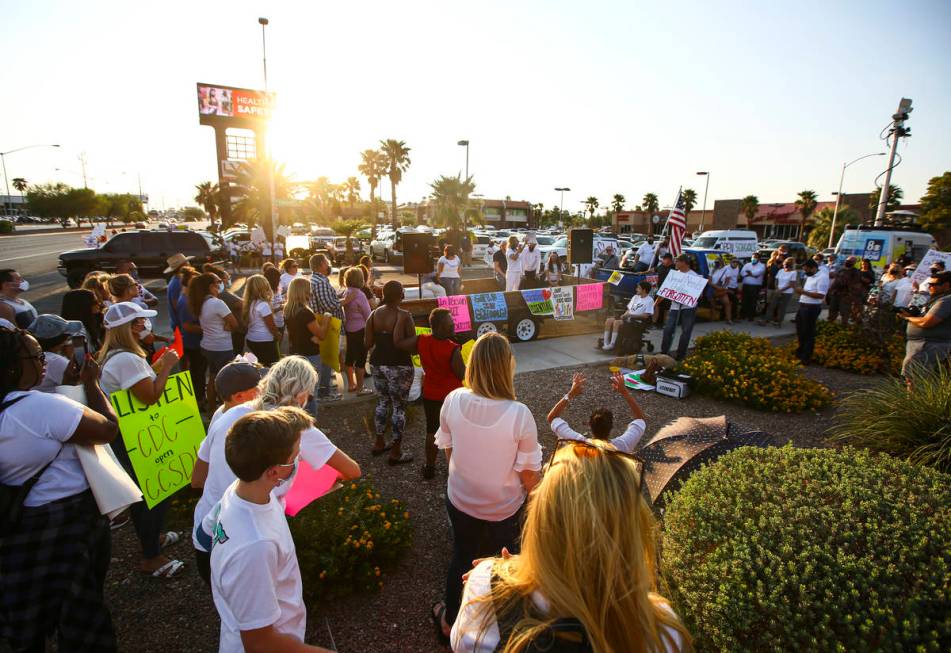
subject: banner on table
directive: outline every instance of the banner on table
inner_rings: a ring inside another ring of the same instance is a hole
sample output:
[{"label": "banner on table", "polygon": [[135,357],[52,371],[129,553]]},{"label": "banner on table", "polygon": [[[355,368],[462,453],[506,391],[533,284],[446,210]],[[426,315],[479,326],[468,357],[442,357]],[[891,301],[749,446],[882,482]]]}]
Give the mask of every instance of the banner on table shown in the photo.
[{"label": "banner on table", "polygon": [[538,289],[522,290],[521,292],[524,300],[531,314],[538,316],[545,316],[553,314],[553,307],[551,299],[551,290],[547,288]]},{"label": "banner on table", "polygon": [[[430,328],[426,327],[420,327],[416,326],[415,329],[417,336],[422,335],[430,335],[432,332]],[[415,354],[411,357],[414,366],[418,368],[422,367],[420,358],[419,354]]]},{"label": "banner on table", "polygon": [[696,307],[700,296],[709,280],[699,275],[683,273],[672,269],[667,275],[664,282],[656,295],[681,304],[688,308]]},{"label": "banner on table", "polygon": [[612,272],[608,279],[608,283],[616,286],[620,284],[623,278],[623,274],[619,271],[615,270],[617,271]]},{"label": "banner on table", "polygon": [[492,321],[504,321],[508,319],[508,311],[504,293],[500,292],[488,293],[469,295],[472,306],[473,316],[473,320],[477,323]]},{"label": "banner on table", "polygon": [[586,284],[575,286],[576,295],[575,306],[575,310],[579,312],[591,310],[600,310],[603,306],[603,286],[600,282],[593,284]]},{"label": "banner on table", "polygon": [[116,391],[109,396],[117,418],[123,442],[130,459],[147,506],[151,508],[180,489],[190,484],[199,446],[205,436],[205,430],[200,416],[190,372],[186,371],[169,376],[162,394],[156,403],[148,406],[139,401],[129,390]]},{"label": "banner on table", "polygon": [[561,286],[550,289],[552,293],[553,315],[555,320],[573,320],[574,306],[574,298],[572,286]]},{"label": "banner on table", "polygon": [[930,267],[939,261],[943,261],[945,265],[945,269],[951,269],[951,252],[940,252],[931,248],[925,255],[917,266],[911,278],[915,282],[920,283],[926,280],[930,277]]},{"label": "banner on table", "polygon": [[325,336],[321,341],[319,346],[321,362],[330,367],[335,371],[339,372],[341,368],[339,355],[340,349],[339,337],[340,337],[342,323],[340,319],[335,317],[330,317]]},{"label": "banner on table", "polygon": [[447,309],[451,312],[456,332],[460,333],[472,330],[472,325],[469,313],[467,295],[454,295],[446,297],[437,297],[438,307]]}]

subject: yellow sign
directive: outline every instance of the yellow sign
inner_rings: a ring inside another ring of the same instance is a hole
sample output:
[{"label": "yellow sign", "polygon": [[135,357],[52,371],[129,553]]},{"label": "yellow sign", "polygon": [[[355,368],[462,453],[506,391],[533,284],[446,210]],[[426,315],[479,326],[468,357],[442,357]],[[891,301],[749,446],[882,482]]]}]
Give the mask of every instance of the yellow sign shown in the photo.
[{"label": "yellow sign", "polygon": [[147,406],[142,403],[128,390],[115,391],[110,397],[125,446],[147,505],[150,509],[190,483],[199,446],[206,434],[199,412],[190,373],[186,371],[172,375],[167,379],[164,391],[156,403]]},{"label": "yellow sign", "polygon": [[474,346],[476,341],[474,340],[469,340],[462,345],[461,350],[461,354],[463,358],[464,363],[468,366]]},{"label": "yellow sign", "polygon": [[339,355],[340,347],[339,341],[342,323],[340,318],[330,317],[327,327],[325,337],[320,342],[319,348],[320,352],[321,362],[331,368],[335,371],[339,372],[341,368]]},{"label": "yellow sign", "polygon": [[[417,336],[422,335],[429,335],[432,333],[431,328],[417,326],[415,329]],[[418,368],[422,367],[420,358],[419,354],[413,354],[412,359],[413,365]]]}]

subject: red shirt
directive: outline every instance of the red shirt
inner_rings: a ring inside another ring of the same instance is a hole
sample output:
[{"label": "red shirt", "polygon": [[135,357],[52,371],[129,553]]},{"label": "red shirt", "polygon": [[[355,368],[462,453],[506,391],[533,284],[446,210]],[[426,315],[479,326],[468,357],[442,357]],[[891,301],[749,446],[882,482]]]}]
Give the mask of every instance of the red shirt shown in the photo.
[{"label": "red shirt", "polygon": [[424,372],[422,392],[422,398],[441,402],[450,392],[463,386],[461,382],[452,370],[451,359],[454,351],[460,347],[457,343],[449,339],[438,339],[431,335],[423,334],[417,337],[417,346]]}]

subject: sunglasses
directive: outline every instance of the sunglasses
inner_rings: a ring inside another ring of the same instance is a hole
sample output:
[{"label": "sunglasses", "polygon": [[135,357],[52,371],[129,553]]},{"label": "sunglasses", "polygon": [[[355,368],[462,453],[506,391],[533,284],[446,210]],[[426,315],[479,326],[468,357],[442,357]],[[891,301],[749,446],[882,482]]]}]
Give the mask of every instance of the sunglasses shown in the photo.
[{"label": "sunglasses", "polygon": [[557,453],[562,447],[571,446],[576,456],[592,456],[600,454],[625,458],[634,461],[638,475],[637,493],[641,493],[643,484],[644,458],[636,454],[624,452],[600,446],[589,441],[559,438],[556,442],[555,447],[545,467],[546,475],[552,467]]}]

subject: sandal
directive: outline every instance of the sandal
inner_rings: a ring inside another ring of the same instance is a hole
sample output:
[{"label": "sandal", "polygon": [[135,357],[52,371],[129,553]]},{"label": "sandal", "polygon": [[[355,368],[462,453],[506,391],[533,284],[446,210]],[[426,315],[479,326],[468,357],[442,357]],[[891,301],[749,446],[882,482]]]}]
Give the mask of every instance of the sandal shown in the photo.
[{"label": "sandal", "polygon": [[150,575],[155,578],[171,578],[177,574],[184,566],[184,563],[178,560],[171,560],[151,573]]},{"label": "sandal", "polygon": [[413,461],[413,457],[410,453],[406,452],[402,452],[398,458],[393,458],[391,457],[387,459],[387,463],[391,466],[394,466],[409,463]]},{"label": "sandal", "polygon": [[444,633],[442,624],[445,616],[446,608],[444,601],[440,601],[432,604],[430,615],[436,630],[437,637],[442,644],[446,646],[450,645],[450,638]]},{"label": "sandal", "polygon": [[375,448],[371,450],[372,456],[379,456],[387,452],[392,448],[392,443],[381,448]]},{"label": "sandal", "polygon": [[172,546],[179,542],[181,538],[180,534],[174,531],[170,531],[165,533],[164,533],[161,539],[160,548],[163,549],[167,547]]}]

